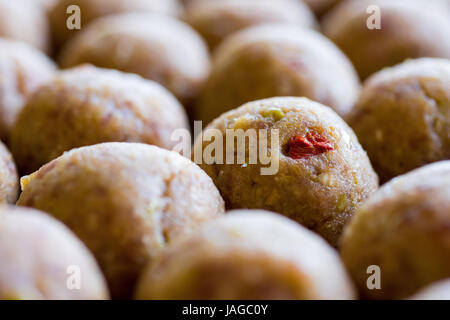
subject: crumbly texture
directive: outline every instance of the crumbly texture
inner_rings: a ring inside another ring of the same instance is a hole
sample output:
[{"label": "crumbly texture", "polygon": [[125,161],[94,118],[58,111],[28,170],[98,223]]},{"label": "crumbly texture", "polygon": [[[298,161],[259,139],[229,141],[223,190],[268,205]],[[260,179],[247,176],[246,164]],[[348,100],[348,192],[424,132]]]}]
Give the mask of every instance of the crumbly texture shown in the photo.
[{"label": "crumbly texture", "polygon": [[353,299],[354,289],[336,252],[319,237],[286,218],[269,212],[243,210],[230,213],[226,216],[206,225],[189,237],[181,239],[165,251],[154,264],[146,268],[142,274],[136,292],[137,299],[219,299],[236,300],[248,299],[252,300],[261,299],[267,300],[280,299]]},{"label": "crumbly texture", "polygon": [[19,185],[19,180],[18,175],[14,161],[12,156],[9,151],[4,144],[0,142],[0,205],[6,203],[13,203],[17,200]]},{"label": "crumbly texture", "polygon": [[[341,255],[344,262],[358,287],[363,298],[378,299],[394,299],[407,298],[425,286],[442,279],[450,277],[450,160],[429,165],[394,179],[385,185],[361,207],[344,232],[341,245]],[[370,265],[379,265],[381,272],[381,290],[369,290],[366,283],[369,276],[366,271]]]},{"label": "crumbly texture", "polygon": [[70,67],[83,63],[90,63],[99,67],[116,69],[127,72],[135,73],[159,83],[170,90],[184,105],[189,105],[199,92],[209,73],[210,65],[210,60],[207,46],[201,37],[189,26],[173,18],[149,14],[136,14],[120,15],[102,18],[97,20],[88,26],[68,43],[63,49],[60,56],[60,65],[64,68]]},{"label": "crumbly texture", "polygon": [[65,10],[71,5],[78,5],[82,14],[81,21],[81,30],[83,30],[88,24],[94,20],[104,16],[134,12],[153,12],[159,14],[177,16],[180,12],[180,5],[178,0],[90,0],[57,0],[57,2],[50,11],[49,16],[52,29],[54,43],[57,47],[61,47],[65,42],[79,32],[77,29],[69,30],[66,26],[68,15]]},{"label": "crumbly texture", "polygon": [[413,296],[408,299],[413,300],[450,300],[450,280],[443,280],[432,284],[428,286],[421,290]]},{"label": "crumbly texture", "polygon": [[357,103],[347,120],[354,130],[363,147],[368,153],[374,167],[383,182],[425,164],[450,158],[450,60],[434,58],[422,58],[415,60],[411,60],[397,66],[382,71],[369,78],[364,87]]},{"label": "crumbly texture", "polygon": [[220,1],[200,0],[193,3],[187,8],[184,19],[198,31],[206,40],[211,49],[216,48],[226,37],[235,32],[254,25],[268,23],[276,23],[291,24],[310,28],[316,26],[316,22],[313,14],[305,4],[297,0],[234,0]]},{"label": "crumbly texture", "polygon": [[8,38],[25,42],[40,50],[48,53],[50,50],[50,33],[45,11],[42,7],[34,2],[34,0],[0,0],[0,37]]},{"label": "crumbly texture", "polygon": [[203,120],[206,124],[225,112],[253,100],[279,96],[303,96],[322,103],[333,108],[342,115],[350,111],[359,91],[359,82],[356,74],[347,58],[328,40],[317,32],[293,26],[275,25],[263,25],[249,28],[230,37],[217,49],[211,74],[208,80],[196,110],[196,119]]},{"label": "crumbly texture", "polygon": [[9,134],[19,112],[22,108],[28,96],[37,88],[45,82],[49,80],[54,73],[56,68],[52,61],[42,53],[36,49],[21,42],[3,39],[0,39],[0,136],[1,141],[8,141]]},{"label": "crumbly texture", "polygon": [[[323,22],[323,28],[325,35],[338,45],[350,59],[353,63],[361,78],[364,79],[383,68],[400,63],[409,58],[434,57],[450,58],[450,15],[446,9],[431,1],[411,0],[352,0],[345,1],[330,12]],[[381,11],[381,29],[369,29],[366,25],[369,15],[366,11],[369,5],[377,5]]]},{"label": "crumbly texture", "polygon": [[[0,300],[38,300],[47,299],[51,300],[100,299],[107,299],[109,296],[106,283],[94,258],[85,246],[76,238],[74,234],[61,223],[47,215],[36,210],[6,206],[1,206],[0,211]],[[70,276],[76,277],[75,272],[79,272],[80,289],[71,289],[68,284],[78,285],[70,281]]]},{"label": "crumbly texture", "polygon": [[169,243],[180,234],[192,232],[199,225],[206,221],[220,216],[223,212],[223,201],[210,178],[197,166],[179,154],[144,144],[130,143],[105,143],[72,150],[44,166],[31,176],[22,178],[23,191],[18,201],[18,205],[33,207],[47,212],[63,222],[80,238],[95,255],[108,282],[113,298],[130,298],[140,270]]},{"label": "crumbly texture", "polygon": [[82,66],[59,73],[49,82],[39,88],[28,101],[19,115],[11,134],[11,149],[21,173],[30,173],[69,149],[103,142],[118,141],[147,143],[170,149],[176,143],[170,139],[174,130],[188,127],[187,118],[182,106],[171,93],[155,82],[134,75],[112,70],[100,69],[90,66]]},{"label": "crumbly texture", "polygon": [[[279,171],[273,175],[261,175],[261,168],[266,168],[270,165],[263,165],[259,157],[256,164],[250,164],[248,141],[246,147],[245,164],[237,163],[236,157],[233,164],[205,163],[199,164],[211,177],[221,193],[229,209],[239,208],[265,209],[280,213],[293,219],[321,235],[335,246],[343,228],[358,207],[378,186],[378,179],[365,153],[358,142],[353,132],[339,116],[329,108],[304,98],[273,98],[249,103],[223,115],[211,123],[203,132],[207,134],[209,129],[218,129],[224,136],[223,141],[224,155],[233,150],[228,150],[226,144],[226,130],[267,129],[268,140],[266,151],[262,145],[260,152],[269,152],[279,159]],[[296,136],[305,136],[310,132],[322,135],[332,145],[333,150],[303,159],[294,159],[287,154],[287,147],[291,139]],[[199,136],[194,147],[194,161],[196,150],[210,148],[210,142]],[[272,147],[271,129],[279,129],[279,146]]]}]

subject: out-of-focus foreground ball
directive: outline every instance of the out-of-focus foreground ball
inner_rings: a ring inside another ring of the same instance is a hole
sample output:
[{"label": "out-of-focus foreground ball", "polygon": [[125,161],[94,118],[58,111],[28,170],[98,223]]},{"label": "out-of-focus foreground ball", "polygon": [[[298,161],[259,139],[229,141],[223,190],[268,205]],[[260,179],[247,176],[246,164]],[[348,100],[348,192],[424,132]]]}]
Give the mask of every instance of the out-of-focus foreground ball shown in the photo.
[{"label": "out-of-focus foreground ball", "polygon": [[82,243],[64,225],[47,215],[36,210],[6,206],[1,206],[0,214],[0,300],[37,300],[46,299],[53,300],[70,299],[107,299],[109,295],[106,284],[93,256]]},{"label": "out-of-focus foreground ball", "polygon": [[191,232],[199,225],[206,221],[220,216],[223,212],[223,201],[210,178],[196,165],[179,154],[152,146],[136,143],[105,143],[72,150],[44,166],[38,171],[30,176],[22,178],[23,191],[18,201],[18,205],[33,207],[47,212],[67,225],[87,246],[95,255],[108,282],[113,298],[130,298],[139,272],[152,258],[161,253],[172,240],[181,234]]},{"label": "out-of-focus foreground ball", "polygon": [[[394,179],[385,185],[360,208],[344,232],[341,244],[341,257],[360,290],[361,295],[365,298],[378,299],[394,299],[407,298],[422,288],[436,281],[450,277],[450,161],[443,161],[426,166]],[[367,284],[370,275],[367,271],[369,266],[379,266],[380,289],[370,290]]]},{"label": "out-of-focus foreground ball", "polygon": [[268,212],[246,210],[233,212],[224,217],[205,225],[194,234],[175,243],[152,265],[144,270],[137,287],[136,298],[141,299],[239,299],[352,299],[354,295],[353,287],[336,252],[319,237],[293,222],[287,219]]}]

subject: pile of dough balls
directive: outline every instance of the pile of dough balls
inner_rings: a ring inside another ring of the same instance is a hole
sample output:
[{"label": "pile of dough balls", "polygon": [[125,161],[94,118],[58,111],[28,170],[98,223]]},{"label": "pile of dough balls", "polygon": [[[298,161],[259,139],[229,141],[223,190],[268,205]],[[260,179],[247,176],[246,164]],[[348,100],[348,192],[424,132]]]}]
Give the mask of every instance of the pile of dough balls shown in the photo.
[{"label": "pile of dough balls", "polygon": [[450,299],[450,0],[0,0],[0,300],[130,299],[143,300],[253,300]]}]

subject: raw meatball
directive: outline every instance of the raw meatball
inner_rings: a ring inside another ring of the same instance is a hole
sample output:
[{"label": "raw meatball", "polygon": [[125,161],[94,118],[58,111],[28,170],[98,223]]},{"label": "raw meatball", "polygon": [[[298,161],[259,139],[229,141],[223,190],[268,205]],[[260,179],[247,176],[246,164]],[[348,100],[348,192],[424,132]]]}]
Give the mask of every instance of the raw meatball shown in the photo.
[{"label": "raw meatball", "polygon": [[185,16],[185,20],[190,24],[205,38],[208,43],[210,48],[213,49],[227,36],[237,31],[253,25],[267,23],[283,23],[297,25],[307,27],[314,27],[316,23],[314,16],[307,6],[297,0],[229,0],[223,1],[199,0],[188,7]]},{"label": "raw meatball", "polygon": [[448,280],[443,280],[436,283],[434,283],[426,287],[409,299],[414,300],[450,300],[450,279],[446,279]]},{"label": "raw meatball", "polygon": [[[358,286],[363,297],[374,299],[396,299],[409,297],[423,287],[439,280],[450,277],[450,161],[445,161],[423,167],[403,176],[394,179],[385,185],[361,207],[344,232],[341,245],[341,254],[343,260]],[[372,265],[379,266],[381,273],[381,289],[369,290],[366,283],[369,276],[366,269]]]},{"label": "raw meatball", "polygon": [[222,215],[223,209],[223,201],[210,178],[197,166],[179,154],[148,145],[135,143],[106,143],[75,149],[47,164],[35,173],[22,179],[23,191],[17,204],[44,210],[63,222],[80,238],[95,255],[107,279],[113,298],[129,298],[141,268],[164,249],[174,238],[183,233],[190,232],[203,222]]},{"label": "raw meatball", "polygon": [[70,41],[63,49],[60,58],[60,66],[69,67],[84,63],[91,63],[100,67],[116,69],[127,72],[137,73],[145,78],[157,81],[175,94],[184,104],[188,104],[197,94],[207,77],[210,69],[210,62],[207,46],[199,35],[187,25],[173,18],[148,14],[129,14],[108,17],[96,20]]},{"label": "raw meatball", "polygon": [[341,52],[328,40],[317,32],[292,26],[278,25],[263,25],[246,29],[228,38],[217,50],[211,76],[208,80],[197,110],[197,119],[203,120],[206,124],[224,112],[237,107],[242,104],[253,100],[277,96],[304,96],[330,106],[342,115],[349,111],[357,97],[359,89],[359,82],[351,64]]},{"label": "raw meatball", "polygon": [[0,135],[0,139],[4,141],[8,140],[10,132],[19,112],[23,106],[27,97],[38,87],[49,79],[55,71],[55,67],[52,61],[42,53],[36,49],[23,43],[4,39],[0,39]]},{"label": "raw meatball", "polygon": [[71,37],[75,35],[79,30],[75,29],[71,30],[66,27],[67,20],[72,13],[67,13],[67,8],[72,5],[76,5],[80,8],[81,16],[81,31],[90,23],[97,18],[109,15],[133,12],[152,12],[160,14],[175,15],[179,14],[180,6],[177,0],[57,0],[50,13],[50,19],[55,45],[60,46]]},{"label": "raw meatball", "polygon": [[45,52],[50,52],[50,41],[49,28],[44,9],[32,0],[0,0],[0,37],[8,38],[25,42]]},{"label": "raw meatball", "polygon": [[[212,178],[224,198],[228,208],[242,208],[265,209],[278,212],[293,219],[321,235],[333,245],[336,244],[344,226],[351,217],[361,202],[378,188],[378,180],[365,153],[358,142],[353,132],[337,114],[327,107],[304,98],[274,98],[249,103],[227,113],[212,122],[198,138],[194,147],[194,159]],[[230,161],[223,159],[206,159],[211,145],[206,136],[213,132],[213,128],[223,135],[223,155],[229,154],[234,155]],[[233,136],[227,136],[227,130],[237,134],[239,129],[247,134],[252,129],[256,131],[255,135],[263,135],[262,129],[267,129],[266,145],[255,141],[242,145],[245,149],[236,148]],[[261,154],[271,156],[271,164],[265,164]],[[279,144],[274,138],[276,132],[271,130],[279,130]],[[203,159],[197,156],[199,150],[203,152]],[[251,157],[256,151],[258,157],[252,161]],[[239,162],[239,155],[244,155],[243,159]],[[271,167],[271,172],[267,171]]]},{"label": "raw meatball", "polygon": [[127,74],[112,70],[100,69],[90,66],[81,66],[58,74],[49,82],[38,89],[30,98],[20,113],[11,135],[12,152],[22,173],[29,173],[68,150],[77,147],[112,141],[139,142],[152,144],[169,149],[177,143],[171,140],[171,133],[178,128],[188,128],[187,118],[181,105],[168,91],[158,84],[135,75]]},{"label": "raw meatball", "polygon": [[359,99],[352,113],[347,120],[355,131],[362,145],[366,149],[371,160],[382,181],[386,181],[395,176],[401,174],[428,163],[450,158],[450,60],[430,58],[415,59],[382,71],[372,76],[365,84]]},{"label": "raw meatball", "polygon": [[108,299],[108,294],[106,284],[93,256],[81,242],[63,224],[43,213],[36,210],[6,206],[1,206],[0,214],[0,300],[25,300],[48,299],[52,300],[69,299]]},{"label": "raw meatball", "polygon": [[233,212],[218,220],[207,224],[190,237],[182,239],[166,250],[162,256],[155,263],[144,270],[138,283],[136,297],[140,299],[227,299],[231,300],[256,299],[353,299],[354,289],[336,252],[317,236],[292,221],[274,214],[262,211],[243,210]]},{"label": "raw meatball", "polygon": [[18,192],[19,181],[17,172],[14,161],[11,154],[5,146],[0,141],[0,205],[6,203],[13,203],[17,200]]},{"label": "raw meatball", "polygon": [[[373,73],[385,67],[399,63],[408,58],[431,57],[439,57],[450,58],[450,27],[449,16],[442,7],[435,6],[441,10],[435,10],[433,3],[429,1],[415,0],[352,0],[344,2],[333,10],[324,21],[324,33],[340,47],[353,63],[361,78],[366,78]],[[369,29],[366,24],[372,21],[371,14],[367,13],[367,8],[372,5],[380,7],[381,29]]]}]

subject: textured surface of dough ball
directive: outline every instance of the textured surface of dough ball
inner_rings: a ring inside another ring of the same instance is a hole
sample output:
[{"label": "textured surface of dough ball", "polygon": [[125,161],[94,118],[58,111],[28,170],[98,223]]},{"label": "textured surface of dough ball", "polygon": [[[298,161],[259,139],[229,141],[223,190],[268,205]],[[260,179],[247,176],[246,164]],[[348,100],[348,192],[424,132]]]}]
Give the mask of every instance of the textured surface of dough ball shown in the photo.
[{"label": "textured surface of dough ball", "polygon": [[230,110],[250,101],[277,96],[303,96],[330,106],[342,115],[347,113],[351,108],[357,96],[359,89],[359,82],[356,74],[347,58],[328,40],[317,32],[309,30],[303,30],[299,27],[279,25],[264,25],[249,28],[235,34],[227,39],[217,50],[212,69],[212,73],[207,81],[196,112],[197,120],[203,120],[206,124],[224,112]]},{"label": "textured surface of dough ball", "polygon": [[52,61],[40,51],[20,42],[0,39],[0,135],[0,139],[4,141],[8,141],[9,134],[18,114],[27,98],[35,89],[48,80],[54,73],[55,67]]},{"label": "textured surface of dough ball", "polygon": [[185,20],[191,25],[205,38],[211,49],[213,49],[222,42],[225,37],[235,32],[254,25],[266,23],[283,23],[297,25],[305,27],[314,27],[316,23],[314,16],[307,6],[301,2],[296,0],[230,0],[222,1],[200,0],[190,5],[186,11]]},{"label": "textured surface of dough ball", "polygon": [[[67,299],[71,300],[80,299],[107,299],[109,295],[106,284],[93,256],[82,243],[64,225],[47,215],[36,210],[5,206],[1,206],[0,214],[0,300],[39,300],[43,299],[58,300]],[[80,275],[80,289],[72,289],[68,287],[70,275],[77,271]]]},{"label": "textured surface of dough ball", "polygon": [[[394,179],[385,185],[365,203],[360,208],[344,232],[341,244],[341,255],[344,262],[359,288],[363,298],[380,299],[392,299],[407,298],[425,286],[442,279],[450,277],[450,161],[443,161],[426,166]],[[367,286],[368,273],[367,268],[372,265],[380,267],[381,290],[369,290]]]},{"label": "textured surface of dough ball", "polygon": [[90,63],[100,67],[116,69],[141,75],[145,78],[157,81],[168,89],[181,101],[185,104],[189,104],[197,95],[208,75],[210,67],[209,53],[206,45],[201,37],[189,26],[173,18],[153,15],[154,14],[129,14],[125,15],[118,15],[99,19],[88,26],[68,43],[62,51],[59,64],[63,67],[70,67],[83,63]]},{"label": "textured surface of dough ball", "polygon": [[122,73],[118,71],[100,69],[90,66],[82,66],[59,73],[49,82],[39,88],[30,98],[19,115],[11,134],[11,148],[20,172],[29,173],[68,150],[77,147],[111,141],[147,143],[170,149],[175,143],[171,138],[172,131],[181,128],[188,128],[187,119],[182,106],[168,91],[158,84],[135,75]]},{"label": "textured surface of dough ball", "polygon": [[12,156],[7,148],[0,141],[0,203],[13,203],[17,200],[19,185],[19,180],[15,164]]},{"label": "textured surface of dough ball", "polygon": [[428,163],[450,158],[450,60],[431,58],[422,58],[415,60],[411,60],[375,74],[367,80],[357,103],[348,119],[348,123],[353,127],[363,147],[368,153],[374,167],[383,182],[395,176],[401,174]]},{"label": "textured surface of dough ball", "polygon": [[[236,156],[233,164],[221,164],[217,161],[208,162],[197,159],[195,153],[200,149],[206,155],[211,142],[199,136],[194,147],[194,159],[210,175],[221,193],[229,209],[242,208],[263,209],[278,212],[293,219],[321,235],[335,246],[343,228],[361,202],[377,189],[378,181],[366,154],[361,147],[352,131],[338,115],[329,108],[304,98],[274,98],[249,103],[239,108],[224,114],[213,122],[204,130],[204,135],[211,129],[219,130],[223,135],[223,154],[233,153],[227,145],[226,130],[232,131],[254,129],[261,135],[260,129],[267,129],[267,148],[259,142],[258,154],[273,154],[271,164],[263,165],[261,156],[251,165],[250,157],[255,147],[249,148],[246,141],[245,163],[239,163]],[[279,130],[279,145],[272,146],[272,130]],[[309,143],[317,142],[309,156],[309,150],[300,143],[305,140]],[[263,175],[261,169],[271,167],[276,168],[277,159],[279,166],[277,172],[268,172]],[[244,153],[235,144],[235,153]]]},{"label": "textured surface of dough ball", "polygon": [[354,297],[353,287],[336,252],[316,235],[287,219],[268,212],[243,210],[230,213],[226,216],[204,226],[193,235],[174,244],[151,266],[144,270],[137,287],[136,298],[141,299],[263,299],[350,299]]},{"label": "textured surface of dough ball", "polygon": [[44,9],[32,0],[0,0],[0,37],[8,38],[25,42],[33,46],[42,51],[46,52],[50,52],[50,41],[49,28]]},{"label": "textured surface of dough ball", "polygon": [[22,179],[23,191],[17,204],[44,210],[63,222],[80,238],[95,255],[105,275],[114,298],[129,298],[141,268],[164,249],[167,244],[180,234],[190,232],[203,222],[221,215],[223,211],[223,201],[211,180],[200,168],[187,159],[176,153],[148,145],[135,143],[106,143],[72,150],[44,166],[31,176]]},{"label": "textured surface of dough ball", "polygon": [[450,280],[443,280],[436,283],[434,283],[428,286],[421,290],[412,297],[409,299],[416,300],[450,300]]},{"label": "textured surface of dough ball", "polygon": [[[365,79],[373,73],[380,70],[384,67],[391,66],[403,62],[406,58],[436,57],[450,58],[450,14],[446,14],[446,10],[439,6],[434,7],[435,3],[429,1],[409,0],[353,0],[344,2],[333,10],[324,21],[324,33],[341,48],[353,63],[361,78]],[[370,16],[366,11],[370,5],[377,5],[380,9],[381,20],[380,29],[368,29],[367,24]]]},{"label": "textured surface of dough ball", "polygon": [[60,46],[71,37],[73,37],[79,30],[75,29],[69,30],[66,25],[69,15],[66,11],[69,6],[76,5],[80,8],[81,16],[81,30],[83,30],[89,23],[98,18],[109,15],[134,12],[153,12],[158,14],[175,15],[179,15],[180,6],[177,0],[58,0],[52,9],[49,15],[51,24],[54,41],[57,46]]}]

